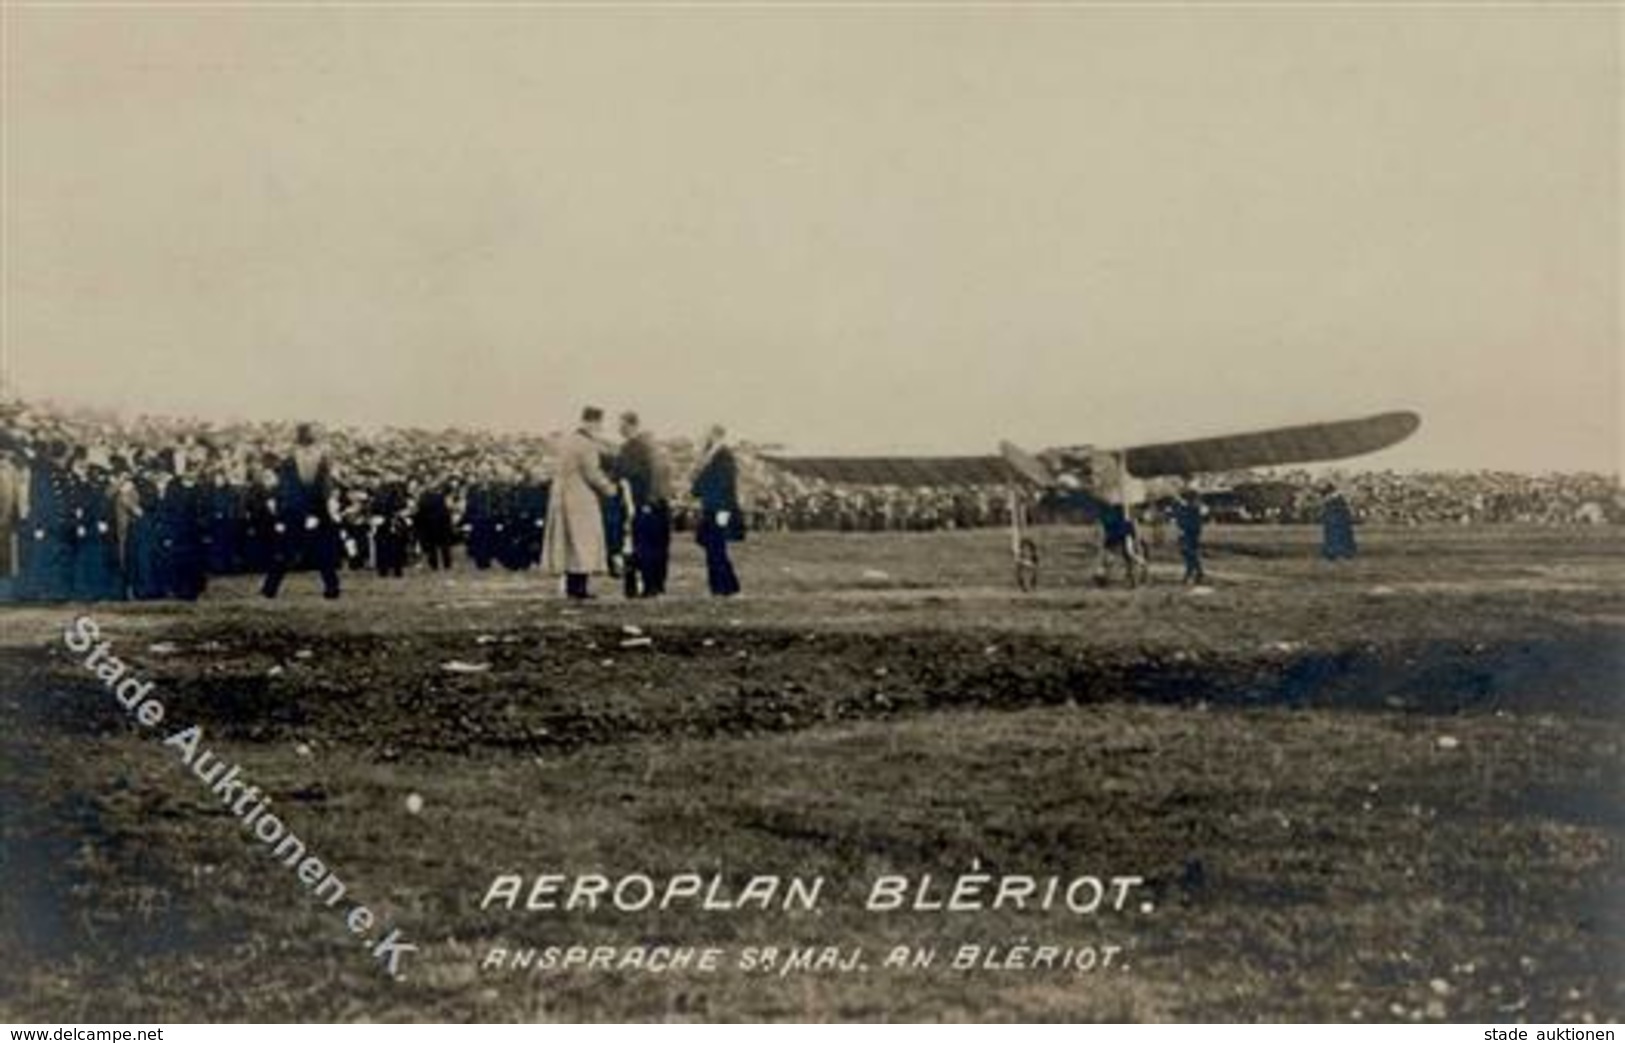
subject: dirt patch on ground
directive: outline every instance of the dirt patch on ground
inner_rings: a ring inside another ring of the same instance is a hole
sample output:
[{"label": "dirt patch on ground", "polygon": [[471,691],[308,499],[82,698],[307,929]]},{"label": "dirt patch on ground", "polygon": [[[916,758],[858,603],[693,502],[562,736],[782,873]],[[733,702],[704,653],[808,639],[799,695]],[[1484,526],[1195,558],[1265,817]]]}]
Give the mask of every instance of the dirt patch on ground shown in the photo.
[{"label": "dirt patch on ground", "polygon": [[[387,757],[410,750],[468,752],[484,748],[548,751],[679,736],[704,737],[780,731],[937,711],[1130,701],[1159,704],[1397,710],[1433,714],[1481,712],[1617,715],[1618,679],[1625,676],[1625,645],[1613,629],[1597,626],[1515,641],[1393,642],[1310,649],[1285,641],[1224,653],[1158,645],[1079,649],[1069,640],[998,633],[899,632],[882,635],[734,628],[718,636],[693,628],[670,627],[630,634],[622,628],[584,626],[570,631],[422,634],[407,638],[349,634],[324,640],[293,631],[177,628],[161,654],[138,650],[141,676],[154,680],[172,714],[230,738],[252,742],[321,740],[358,744]],[[1,651],[24,727],[86,737],[124,728],[124,714],[66,648]]]}]

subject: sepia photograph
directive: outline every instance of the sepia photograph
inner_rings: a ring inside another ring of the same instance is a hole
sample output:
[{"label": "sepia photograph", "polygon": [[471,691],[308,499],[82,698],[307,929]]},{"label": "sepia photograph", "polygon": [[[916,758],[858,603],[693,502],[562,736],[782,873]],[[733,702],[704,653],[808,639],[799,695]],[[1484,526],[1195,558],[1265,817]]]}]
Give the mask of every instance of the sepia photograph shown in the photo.
[{"label": "sepia photograph", "polygon": [[1168,2],[420,2],[416,0],[0,0],[0,1016],[16,1039],[92,1039],[64,1026],[211,1024],[817,1023],[1410,1024],[1483,1027],[1484,1039],[1610,1040],[1625,1010],[1625,311],[1622,305],[1625,8],[1613,3]]}]

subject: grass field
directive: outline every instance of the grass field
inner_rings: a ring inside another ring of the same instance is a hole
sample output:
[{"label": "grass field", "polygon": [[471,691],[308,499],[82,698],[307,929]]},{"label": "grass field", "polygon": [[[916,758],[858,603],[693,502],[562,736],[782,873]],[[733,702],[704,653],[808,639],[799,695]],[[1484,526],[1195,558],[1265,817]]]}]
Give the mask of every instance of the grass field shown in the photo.
[{"label": "grass field", "polygon": [[[201,604],[10,607],[1,612],[0,1015],[11,1021],[855,1019],[1585,1021],[1625,1016],[1625,815],[1620,772],[1625,740],[1625,534],[1616,530],[1362,529],[1362,558],[1336,567],[1317,561],[1312,529],[1214,529],[1210,591],[1183,590],[1165,551],[1148,588],[1095,590],[1077,530],[1043,529],[1044,587],[1030,596],[1012,590],[1005,534],[760,535],[740,550],[745,599],[705,599],[696,549],[682,544],[670,599],[566,605],[543,576],[459,571],[389,582],[353,575],[342,601],[324,604],[307,576],[267,604],[247,578],[218,581]],[[497,875],[546,873],[824,877],[829,888],[816,910],[528,911],[481,904]],[[1137,876],[1146,881],[1125,910],[867,911],[862,899],[878,875]],[[270,794],[274,811],[350,889],[339,910],[320,903],[187,768],[164,737],[196,723],[213,751]],[[713,946],[723,954],[715,972],[494,967],[492,951],[555,947]],[[165,707],[161,726],[140,727],[64,643],[64,630],[82,613]],[[955,969],[954,953],[966,946],[1118,950],[1111,968]],[[360,901],[414,944],[393,980],[351,931],[342,911]],[[783,949],[828,947],[849,969],[783,968]],[[928,968],[884,967],[895,948],[936,955]]]}]

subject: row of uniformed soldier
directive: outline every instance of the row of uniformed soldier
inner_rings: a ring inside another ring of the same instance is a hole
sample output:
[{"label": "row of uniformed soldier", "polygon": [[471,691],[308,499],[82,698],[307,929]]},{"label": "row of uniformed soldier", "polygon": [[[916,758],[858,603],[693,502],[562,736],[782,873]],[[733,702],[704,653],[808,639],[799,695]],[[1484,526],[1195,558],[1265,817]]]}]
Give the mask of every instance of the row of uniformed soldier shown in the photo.
[{"label": "row of uniformed soldier", "polygon": [[[205,592],[208,575],[279,573],[310,567],[320,571],[343,560],[353,567],[375,567],[381,576],[402,576],[417,546],[431,567],[448,568],[458,533],[457,499],[443,487],[420,490],[414,482],[389,481],[348,501],[330,527],[323,512],[297,495],[280,469],[267,465],[253,484],[244,487],[217,477],[198,481],[166,455],[158,466],[135,473],[89,463],[86,452],[56,447],[22,467],[8,460],[0,479],[7,522],[0,530],[0,598],[32,601],[196,598]],[[466,499],[471,508],[461,519],[471,558],[479,568],[531,569],[539,561],[547,504],[547,485],[535,481],[517,482],[476,482]],[[305,532],[308,517],[318,517],[318,528]],[[269,586],[273,596],[281,577]]]},{"label": "row of uniformed soldier", "polygon": [[20,600],[43,601],[174,597],[195,600],[206,584],[207,518],[201,489],[189,478],[176,478],[173,457],[166,461],[171,470],[131,475],[100,461],[92,461],[88,452],[54,443],[33,459],[21,454],[6,461],[7,482],[21,495],[10,496],[0,533],[14,568],[5,585],[8,596]]},{"label": "row of uniformed soldier", "polygon": [[471,485],[465,496],[463,517],[467,532],[467,551],[476,567],[483,570],[496,563],[516,572],[536,566],[540,561],[548,504],[548,486],[534,477],[524,481],[501,481],[486,474]]},{"label": "row of uniformed soldier", "polygon": [[532,568],[539,563],[548,502],[548,485],[541,480],[507,481],[481,477],[459,496],[449,483],[424,488],[417,482],[387,479],[369,492],[359,489],[348,492],[338,514],[346,564],[352,569],[374,568],[381,576],[400,576],[413,559],[415,547],[421,551],[425,563],[432,569],[450,568],[451,552],[461,530],[469,558],[482,571],[496,565],[515,571]]}]

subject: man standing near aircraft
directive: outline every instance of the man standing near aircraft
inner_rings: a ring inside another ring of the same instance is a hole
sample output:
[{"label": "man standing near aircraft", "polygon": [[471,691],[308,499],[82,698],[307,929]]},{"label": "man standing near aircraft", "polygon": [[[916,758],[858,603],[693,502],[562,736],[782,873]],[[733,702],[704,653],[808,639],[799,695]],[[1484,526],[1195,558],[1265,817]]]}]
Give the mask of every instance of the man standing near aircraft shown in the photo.
[{"label": "man standing near aircraft", "polygon": [[604,449],[600,437],[603,415],[601,409],[591,406],[584,408],[579,426],[559,442],[544,534],[542,565],[551,573],[565,576],[565,595],[574,600],[589,599],[589,575],[607,571],[606,533],[600,497],[614,496],[615,489],[599,462]]},{"label": "man standing near aircraft", "polygon": [[1204,509],[1199,494],[1195,488],[1187,486],[1169,511],[1179,532],[1179,547],[1184,565],[1183,584],[1202,585],[1205,581],[1201,552],[1201,542],[1204,523]]},{"label": "man standing near aircraft", "polygon": [[1127,585],[1132,589],[1146,577],[1147,563],[1134,522],[1127,507],[1122,503],[1103,501],[1100,506],[1101,545],[1096,572],[1096,584],[1103,586],[1108,583],[1113,559],[1120,559],[1123,563]]},{"label": "man standing near aircraft", "polygon": [[1322,518],[1323,538],[1322,555],[1328,561],[1352,559],[1356,553],[1353,512],[1345,497],[1333,484],[1323,486]]}]

